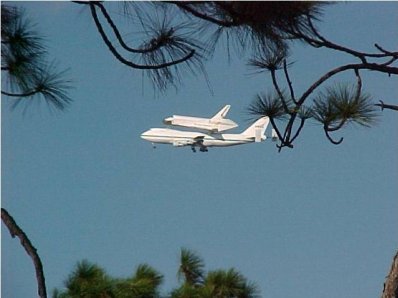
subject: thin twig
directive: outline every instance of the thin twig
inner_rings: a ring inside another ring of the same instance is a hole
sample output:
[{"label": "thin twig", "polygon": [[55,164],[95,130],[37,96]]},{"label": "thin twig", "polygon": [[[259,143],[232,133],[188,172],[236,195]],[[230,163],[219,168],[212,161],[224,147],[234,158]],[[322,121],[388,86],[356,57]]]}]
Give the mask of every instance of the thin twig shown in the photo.
[{"label": "thin twig", "polygon": [[272,80],[274,87],[278,94],[282,102],[283,107],[286,113],[288,113],[290,112],[287,105],[286,101],[283,95],[283,94],[280,89],[276,78],[275,69],[271,69],[271,72],[270,70]]},{"label": "thin twig", "polygon": [[10,93],[2,90],[1,93],[1,94],[11,97],[29,97],[34,95],[40,92],[39,90],[33,90],[29,92],[23,93]]},{"label": "thin twig", "polygon": [[339,141],[337,141],[333,140],[331,136],[330,137],[329,132],[326,127],[324,127],[324,131],[326,136],[331,143],[337,145],[341,144],[343,140],[343,137],[340,138]]},{"label": "thin twig", "polygon": [[372,63],[361,63],[359,64],[349,64],[341,66],[329,71],[320,78],[307,89],[303,94],[298,102],[301,106],[308,97],[314,90],[331,77],[337,74],[351,69],[356,70],[364,69],[377,71],[392,74],[398,75],[398,67],[385,67],[378,64]]},{"label": "thin twig", "polygon": [[362,88],[362,82],[361,77],[359,73],[359,70],[358,69],[354,69],[355,74],[357,78],[357,87],[355,100],[358,101],[360,97]]},{"label": "thin twig", "polygon": [[362,63],[367,63],[366,57],[373,58],[383,58],[395,55],[394,54],[394,53],[386,51],[387,50],[382,49],[376,45],[375,45],[379,50],[383,52],[383,54],[378,54],[362,52],[356,51],[349,48],[338,45],[328,40],[320,34],[313,24],[311,18],[307,17],[308,24],[315,35],[319,40],[314,39],[307,36],[300,32],[295,32],[296,35],[300,35],[297,37],[301,37],[318,45],[318,46],[322,46],[340,51],[345,52],[361,59]]},{"label": "thin twig", "polygon": [[398,57],[398,52],[394,52],[388,51],[386,50],[376,43],[373,45],[380,51],[385,54],[389,56]]},{"label": "thin twig", "polygon": [[283,143],[283,139],[281,134],[277,126],[276,125],[275,121],[274,121],[273,117],[269,117],[271,124],[277,135],[280,141]]},{"label": "thin twig", "polygon": [[297,103],[297,102],[295,98],[294,90],[288,72],[286,58],[283,62],[283,67],[285,75],[285,77],[289,87],[290,93],[292,100],[296,105]]},{"label": "thin twig", "polygon": [[326,130],[329,132],[331,132],[339,130],[345,125],[346,121],[346,119],[342,119],[339,124],[334,126],[335,127],[328,126],[330,125],[325,125],[324,128]]},{"label": "thin twig", "polygon": [[129,47],[124,41],[117,27],[113,21],[109,14],[101,2],[90,2],[92,3],[100,8],[101,11],[114,33],[121,46],[127,51],[134,53],[147,53],[155,50],[159,48],[159,46],[157,46],[147,49],[137,49]]},{"label": "thin twig", "polygon": [[398,111],[398,107],[397,105],[385,104],[381,99],[378,104],[375,104],[375,106],[377,106],[381,107],[382,110],[386,109],[390,109],[393,110]]},{"label": "thin twig", "polygon": [[304,126],[305,122],[305,118],[301,118],[301,120],[300,125],[295,134],[291,139],[290,141],[292,144],[299,135],[301,131]]}]

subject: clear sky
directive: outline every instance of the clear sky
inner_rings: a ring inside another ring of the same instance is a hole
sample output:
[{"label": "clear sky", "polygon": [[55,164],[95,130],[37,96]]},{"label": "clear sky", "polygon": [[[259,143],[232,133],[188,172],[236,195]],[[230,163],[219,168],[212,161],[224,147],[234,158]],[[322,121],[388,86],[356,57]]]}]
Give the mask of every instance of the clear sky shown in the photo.
[{"label": "clear sky", "polygon": [[[225,104],[233,105],[228,116],[241,125],[236,131],[243,130],[248,124],[246,110],[255,95],[271,88],[270,78],[266,74],[255,75],[245,65],[245,61],[234,56],[230,64],[221,46],[207,66],[213,95],[202,76],[187,75],[178,91],[170,90],[165,94],[154,94],[152,87],[139,71],[128,69],[111,56],[95,29],[87,8],[68,2],[18,2],[38,24],[38,29],[47,37],[50,55],[60,61],[60,67],[69,67],[75,88],[69,92],[74,101],[67,113],[52,113],[45,105],[32,104],[24,114],[22,109],[10,111],[10,101],[2,97],[2,203],[28,235],[42,258],[49,294],[55,287],[62,288],[63,282],[79,260],[87,259],[104,267],[112,276],[128,277],[139,263],[148,263],[165,275],[164,294],[177,284],[178,257],[181,246],[199,252],[205,261],[207,270],[234,267],[259,286],[263,297],[281,298],[378,297],[398,246],[398,162],[397,113],[384,111],[377,126],[369,129],[351,127],[335,134],[346,138],[341,146],[334,146],[326,140],[320,126],[313,123],[308,125],[293,150],[286,149],[279,154],[273,142],[224,148],[210,148],[208,153],[192,153],[190,149],[159,145],[156,150],[138,136],[150,127],[161,127],[163,118],[175,114],[210,116]],[[326,8],[320,32],[334,41],[363,51],[373,51],[375,41],[388,49],[398,49],[398,2],[342,2]],[[2,224],[2,298],[34,298],[37,290],[32,263],[16,239],[12,239]],[[291,78],[299,94],[318,77],[331,68],[353,60],[326,50],[315,50],[298,43],[293,52]],[[370,72],[363,75],[364,89],[377,99],[397,103],[398,79]],[[328,83],[353,80],[353,76],[343,75]]]}]

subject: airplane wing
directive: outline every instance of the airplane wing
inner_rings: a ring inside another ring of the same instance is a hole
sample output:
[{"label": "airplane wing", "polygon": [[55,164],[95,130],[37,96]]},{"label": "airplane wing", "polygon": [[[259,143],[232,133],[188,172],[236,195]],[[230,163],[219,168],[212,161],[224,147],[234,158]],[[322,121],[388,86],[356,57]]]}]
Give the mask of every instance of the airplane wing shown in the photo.
[{"label": "airplane wing", "polygon": [[204,136],[198,136],[196,137],[195,137],[191,140],[177,140],[172,143],[175,147],[191,146],[192,150],[196,153],[195,146],[199,147],[201,152],[207,152],[208,150],[206,146],[205,147],[203,143],[204,141]]},{"label": "airplane wing", "polygon": [[196,143],[195,141],[183,140],[177,140],[172,142],[173,146],[178,147],[193,145],[197,144]]}]

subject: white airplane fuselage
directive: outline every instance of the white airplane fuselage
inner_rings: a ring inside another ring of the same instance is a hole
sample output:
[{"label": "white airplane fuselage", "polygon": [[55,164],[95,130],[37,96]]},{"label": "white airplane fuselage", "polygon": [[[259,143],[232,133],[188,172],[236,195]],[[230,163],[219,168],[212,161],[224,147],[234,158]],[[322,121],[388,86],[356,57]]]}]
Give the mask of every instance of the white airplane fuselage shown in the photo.
[{"label": "white airplane fuselage", "polygon": [[186,131],[181,131],[172,129],[162,128],[152,128],[141,135],[142,138],[148,141],[155,143],[171,144],[175,146],[183,146],[192,145],[195,143],[195,139],[203,137],[203,145],[206,147],[212,147],[217,146],[221,147],[230,146],[254,142],[254,139],[249,137],[245,137],[239,134],[214,134],[210,135],[202,133]]}]

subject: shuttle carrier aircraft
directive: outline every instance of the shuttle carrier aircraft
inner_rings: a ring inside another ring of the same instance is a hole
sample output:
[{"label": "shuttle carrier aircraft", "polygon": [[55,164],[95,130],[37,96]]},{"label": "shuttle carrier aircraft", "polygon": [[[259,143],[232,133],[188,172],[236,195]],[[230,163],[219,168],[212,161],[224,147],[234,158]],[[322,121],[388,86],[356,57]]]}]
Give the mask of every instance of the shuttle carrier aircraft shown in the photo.
[{"label": "shuttle carrier aircraft", "polygon": [[170,144],[176,147],[190,146],[194,153],[198,147],[201,152],[207,152],[209,147],[225,147],[264,141],[266,138],[265,131],[269,123],[269,117],[262,117],[256,121],[241,133],[219,133],[222,131],[236,127],[238,125],[231,120],[224,118],[231,106],[227,105],[222,109],[212,118],[203,118],[183,116],[174,115],[165,119],[164,123],[176,126],[180,126],[209,131],[208,132],[196,131],[186,131],[168,128],[152,128],[141,134],[141,138],[153,143]]}]

